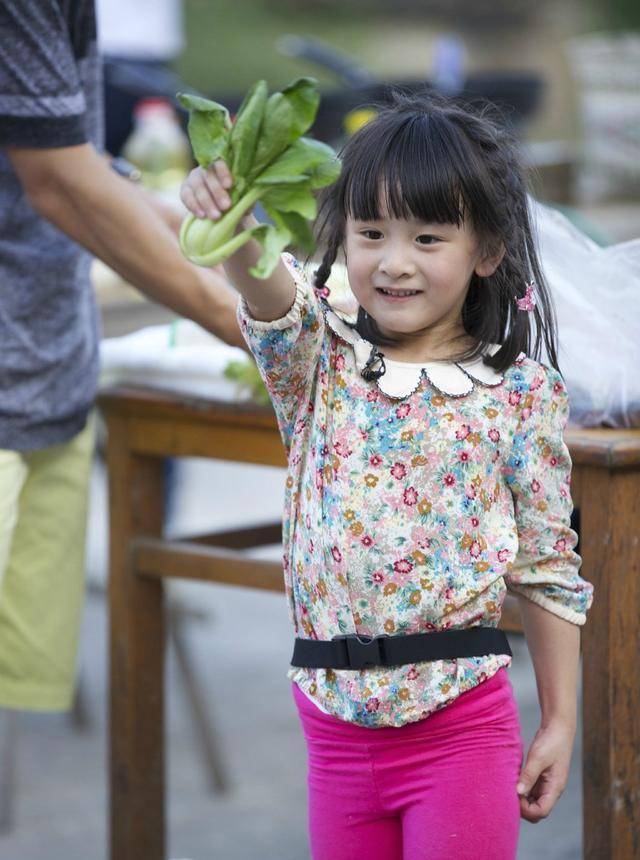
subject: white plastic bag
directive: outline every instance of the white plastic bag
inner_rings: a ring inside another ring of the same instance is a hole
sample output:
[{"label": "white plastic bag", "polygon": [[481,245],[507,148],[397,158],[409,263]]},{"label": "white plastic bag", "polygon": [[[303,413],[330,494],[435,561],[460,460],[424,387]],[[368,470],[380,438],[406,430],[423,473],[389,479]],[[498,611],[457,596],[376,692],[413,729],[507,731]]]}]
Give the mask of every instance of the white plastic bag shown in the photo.
[{"label": "white plastic bag", "polygon": [[640,425],[640,239],[602,248],[579,230],[561,213],[531,201],[536,225],[542,266],[556,306],[560,346],[559,363],[569,393],[571,405],[570,423],[585,426],[627,427]]}]

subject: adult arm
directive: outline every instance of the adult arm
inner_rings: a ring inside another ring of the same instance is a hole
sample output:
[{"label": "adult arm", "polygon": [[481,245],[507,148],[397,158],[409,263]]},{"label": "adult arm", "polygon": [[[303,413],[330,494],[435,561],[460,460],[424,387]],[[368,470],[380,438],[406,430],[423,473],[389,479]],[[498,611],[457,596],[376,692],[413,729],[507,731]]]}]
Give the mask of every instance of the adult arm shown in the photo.
[{"label": "adult arm", "polygon": [[6,151],[31,203],[38,212],[153,300],[198,323],[228,343],[247,349],[238,327],[236,316],[237,297],[219,272],[199,268],[188,262],[180,252],[176,237],[165,221],[134,186],[113,171],[91,143],[51,148],[7,147]]}]

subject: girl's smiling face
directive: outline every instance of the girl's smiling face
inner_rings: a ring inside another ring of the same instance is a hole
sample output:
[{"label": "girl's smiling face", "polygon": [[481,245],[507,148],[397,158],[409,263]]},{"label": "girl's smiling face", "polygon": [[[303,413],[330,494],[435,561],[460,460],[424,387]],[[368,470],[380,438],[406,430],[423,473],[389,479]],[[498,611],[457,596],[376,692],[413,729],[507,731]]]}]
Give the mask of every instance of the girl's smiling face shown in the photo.
[{"label": "girl's smiling face", "polygon": [[345,235],[346,262],[350,286],[359,304],[376,322],[382,334],[397,341],[398,345],[391,350],[385,347],[384,351],[389,357],[418,362],[445,357],[458,349],[451,349],[453,339],[465,336],[462,320],[462,308],[474,273],[482,277],[492,273],[498,265],[501,255],[492,259],[483,254],[477,237],[466,224],[428,224],[416,219],[397,219],[383,211],[379,219],[365,221],[347,217]]}]

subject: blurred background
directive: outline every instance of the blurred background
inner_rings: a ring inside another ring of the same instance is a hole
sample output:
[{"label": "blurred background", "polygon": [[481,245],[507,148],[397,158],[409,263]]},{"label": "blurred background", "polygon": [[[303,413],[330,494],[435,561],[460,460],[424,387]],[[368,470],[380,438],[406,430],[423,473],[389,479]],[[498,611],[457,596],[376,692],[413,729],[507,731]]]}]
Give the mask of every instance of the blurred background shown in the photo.
[{"label": "blurred background", "polygon": [[430,87],[467,98],[487,98],[501,106],[506,119],[520,128],[530,162],[538,169],[539,197],[558,202],[590,202],[608,197],[635,197],[640,189],[637,143],[638,101],[638,5],[630,0],[570,0],[561,4],[545,0],[532,5],[522,0],[487,0],[483,2],[400,0],[392,8],[381,0],[290,2],[286,0],[246,0],[241,4],[223,0],[165,0],[161,3],[139,2],[135,7],[113,0],[99,0],[102,48],[106,58],[107,148],[114,154],[120,153],[133,128],[134,105],[146,96],[163,96],[175,102],[176,88],[195,91],[224,104],[233,112],[248,87],[259,77],[266,79],[272,91],[305,74],[319,79],[324,99],[312,134],[336,145],[364,119],[352,109],[383,98],[386,84],[415,89]]},{"label": "blurred background", "polygon": [[[324,99],[312,134],[337,147],[368,118],[371,102],[384,100],[387,85],[491,99],[518,131],[537,199],[558,210],[599,249],[630,241],[640,236],[640,5],[632,0],[430,0],[317,0],[313,3],[290,0],[138,0],[137,4],[99,0],[100,39],[105,60],[106,134],[108,150],[136,164],[147,187],[175,205],[178,185],[191,164],[184,117],[175,100],[176,91],[197,92],[235,109],[254,80],[265,77],[272,91],[305,74],[319,79]],[[170,857],[197,860],[220,858],[300,860],[307,857],[304,748],[285,675],[290,653],[290,631],[283,597],[215,586],[173,588],[170,599],[177,626],[168,651],[168,808]],[[99,450],[94,471],[88,553],[88,590],[76,707],[72,716],[14,715],[0,729],[0,857],[15,860],[95,860],[106,858],[106,660],[107,494],[104,461]],[[279,518],[283,477],[279,470],[191,460],[172,465],[167,532],[177,534]],[[581,856],[580,740],[578,736],[569,785],[551,818],[536,826],[523,823],[519,857],[576,860]],[[103,266],[95,265],[95,282],[102,310],[105,339],[116,346],[124,335],[172,324],[172,315],[142,298]],[[535,680],[524,641],[513,636],[514,663],[511,672],[527,744],[538,726]],[[105,345],[105,382],[140,381],[164,387],[168,378],[120,359]],[[278,559],[278,545],[260,552]],[[608,426],[625,423],[619,411]]]}]

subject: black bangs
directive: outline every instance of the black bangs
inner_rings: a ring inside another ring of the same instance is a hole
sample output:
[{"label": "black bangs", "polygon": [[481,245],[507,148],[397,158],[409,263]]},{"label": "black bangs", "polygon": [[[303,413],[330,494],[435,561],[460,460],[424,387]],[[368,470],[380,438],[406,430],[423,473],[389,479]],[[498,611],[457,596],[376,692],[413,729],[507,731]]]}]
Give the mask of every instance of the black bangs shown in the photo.
[{"label": "black bangs", "polygon": [[473,198],[469,166],[475,161],[471,152],[465,152],[459,137],[448,133],[447,123],[436,115],[411,111],[399,123],[397,114],[386,121],[384,111],[376,121],[362,128],[344,150],[343,159],[345,183],[341,191],[339,205],[345,216],[358,220],[379,220],[388,216],[400,219],[414,219],[429,223],[461,224]]}]

